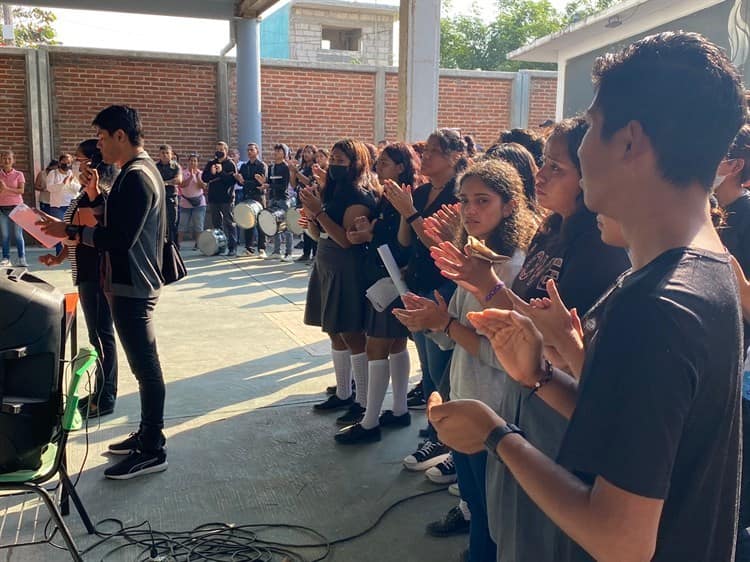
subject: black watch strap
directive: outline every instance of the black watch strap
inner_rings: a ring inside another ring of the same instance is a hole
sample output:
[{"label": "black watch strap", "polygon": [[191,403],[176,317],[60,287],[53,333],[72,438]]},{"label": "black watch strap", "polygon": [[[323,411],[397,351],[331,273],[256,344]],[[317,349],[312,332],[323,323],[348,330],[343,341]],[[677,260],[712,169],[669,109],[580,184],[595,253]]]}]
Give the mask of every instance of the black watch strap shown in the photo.
[{"label": "black watch strap", "polygon": [[82,227],[78,225],[67,225],[65,231],[67,236],[69,240],[76,240],[81,232]]},{"label": "black watch strap", "polygon": [[508,435],[516,433],[524,436],[523,431],[517,426],[513,424],[506,424],[495,427],[488,435],[484,443],[489,453],[490,453],[496,457],[498,461],[503,462],[497,452],[497,447],[501,440]]}]

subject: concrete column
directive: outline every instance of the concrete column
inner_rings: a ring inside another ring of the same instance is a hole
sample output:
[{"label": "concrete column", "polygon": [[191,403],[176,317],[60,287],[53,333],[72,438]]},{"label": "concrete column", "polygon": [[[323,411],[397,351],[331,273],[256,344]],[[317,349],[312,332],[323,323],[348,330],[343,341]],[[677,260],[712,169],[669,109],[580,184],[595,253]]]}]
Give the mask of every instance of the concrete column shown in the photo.
[{"label": "concrete column", "polygon": [[241,154],[248,142],[254,142],[262,147],[260,67],[260,47],[259,18],[236,20],[235,27],[237,50],[236,62],[237,84],[238,144]]},{"label": "concrete column", "polygon": [[529,112],[530,108],[531,84],[531,77],[528,71],[521,70],[517,72],[512,84],[511,103],[511,128],[524,128],[528,127]]},{"label": "concrete column", "polygon": [[26,50],[27,97],[29,134],[29,152],[31,169],[35,178],[38,172],[43,169],[53,156],[52,133],[50,78],[48,51],[43,48]]},{"label": "concrete column", "polygon": [[400,9],[399,74],[399,105],[398,136],[399,140],[410,142],[425,140],[437,125],[439,73],[440,35],[440,0],[401,0]]},{"label": "concrete column", "polygon": [[217,89],[216,87],[217,103],[217,138],[231,144],[230,98],[229,85],[229,77],[228,64],[222,57],[217,63],[216,71]]},{"label": "concrete column", "polygon": [[385,125],[386,113],[385,107],[386,101],[386,75],[384,67],[379,67],[376,72],[375,77],[374,108],[374,142],[376,143],[385,138],[386,134],[386,123]]}]

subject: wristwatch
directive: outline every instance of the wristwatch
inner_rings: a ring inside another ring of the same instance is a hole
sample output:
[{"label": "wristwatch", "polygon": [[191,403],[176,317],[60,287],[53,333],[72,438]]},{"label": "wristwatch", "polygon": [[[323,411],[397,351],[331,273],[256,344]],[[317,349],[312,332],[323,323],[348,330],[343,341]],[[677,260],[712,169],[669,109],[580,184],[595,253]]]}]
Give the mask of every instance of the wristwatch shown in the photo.
[{"label": "wristwatch", "polygon": [[525,436],[522,430],[517,426],[513,424],[506,424],[495,427],[488,435],[484,443],[487,449],[498,461],[503,462],[497,451],[497,446],[503,438],[510,434],[520,434],[521,436]]},{"label": "wristwatch", "polygon": [[79,237],[82,227],[78,225],[66,225],[65,232],[69,240],[73,241]]}]

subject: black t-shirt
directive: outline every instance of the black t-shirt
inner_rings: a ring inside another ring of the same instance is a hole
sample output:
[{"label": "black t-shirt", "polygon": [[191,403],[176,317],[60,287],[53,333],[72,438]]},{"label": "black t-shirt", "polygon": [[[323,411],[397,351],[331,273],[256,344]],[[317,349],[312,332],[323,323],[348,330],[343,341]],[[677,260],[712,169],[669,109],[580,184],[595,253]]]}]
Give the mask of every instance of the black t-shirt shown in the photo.
[{"label": "black t-shirt", "polygon": [[593,214],[584,209],[569,219],[560,232],[547,233],[541,228],[533,239],[522,267],[512,286],[512,291],[525,300],[548,296],[545,283],[551,278],[555,280],[562,298],[568,308],[576,308],[580,316],[584,315],[605,291],[631,264],[624,249],[609,246],[603,243]]},{"label": "black t-shirt", "polygon": [[[741,196],[725,208],[726,216],[726,225],[718,230],[723,243],[729,251],[738,261],[746,277],[750,277],[750,194],[745,190]],[[750,323],[744,322],[744,350],[750,346]]]},{"label": "black t-shirt", "polygon": [[382,245],[387,244],[398,266],[403,267],[407,263],[409,255],[409,248],[402,247],[398,242],[398,233],[401,216],[385,197],[382,197],[379,202],[372,218],[378,219],[373,228],[373,240],[367,244],[367,258],[365,262],[365,272],[367,281],[371,284],[382,278],[387,277],[388,273],[377,250]]},{"label": "black t-shirt", "polygon": [[176,195],[175,179],[180,171],[180,167],[176,162],[172,161],[164,165],[161,161],[156,162],[156,166],[164,182],[167,196],[172,197]]},{"label": "black t-shirt", "polygon": [[[346,210],[353,205],[363,205],[368,208],[371,216],[377,204],[375,197],[369,190],[357,187],[340,188],[337,186],[329,186],[326,190],[333,188],[334,191],[327,194],[324,191],[325,211],[329,218],[339,225],[343,227],[343,221]],[[322,225],[320,228],[321,232],[326,232]]]},{"label": "black t-shirt", "polygon": [[269,200],[287,200],[287,190],[290,180],[290,171],[285,161],[280,163],[272,163],[268,168]]},{"label": "black t-shirt", "polygon": [[[624,277],[604,304],[598,331],[587,351],[576,406],[561,447],[558,462],[590,485],[598,475],[616,486],[637,495],[665,500],[658,531],[655,562],[730,561],[737,524],[737,513],[740,434],[740,387],[741,355],[739,302],[728,255],[678,247],[662,254],[645,267]],[[593,559],[560,531],[555,561],[589,561]]]},{"label": "black t-shirt", "polygon": [[[234,199],[234,192],[235,180],[234,175],[237,171],[236,164],[228,158],[220,162],[213,160],[207,163],[202,174],[202,180],[208,184],[208,203],[215,204],[221,204],[232,203]],[[221,165],[221,171],[217,174],[211,173],[211,166],[217,163]]]},{"label": "black t-shirt", "polygon": [[[435,265],[429,250],[421,241],[414,231],[412,232],[411,255],[405,273],[405,281],[409,289],[416,293],[423,293],[434,290],[449,281],[441,275],[439,270]],[[423,218],[427,218],[439,210],[443,204],[450,205],[458,201],[456,194],[457,189],[454,177],[445,185],[432,203],[427,207],[427,203],[430,193],[433,188],[431,183],[424,184],[416,189],[413,195],[414,206]]]},{"label": "black t-shirt", "polygon": [[239,170],[240,175],[242,176],[244,181],[243,188],[243,196],[245,200],[249,199],[255,201],[262,202],[263,191],[259,188],[261,184],[255,179],[255,175],[259,174],[265,178],[267,176],[268,168],[266,164],[257,158],[253,163],[249,161],[242,164]]}]

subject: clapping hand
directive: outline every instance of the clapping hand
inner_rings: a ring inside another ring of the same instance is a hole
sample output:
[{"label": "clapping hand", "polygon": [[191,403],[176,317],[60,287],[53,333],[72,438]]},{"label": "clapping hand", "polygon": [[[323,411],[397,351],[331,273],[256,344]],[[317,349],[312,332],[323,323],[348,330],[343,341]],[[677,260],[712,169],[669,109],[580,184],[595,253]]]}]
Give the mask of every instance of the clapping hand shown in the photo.
[{"label": "clapping hand", "polygon": [[321,212],[323,206],[322,201],[316,188],[306,187],[299,191],[300,198],[305,209],[310,216],[315,217]]},{"label": "clapping hand", "polygon": [[312,165],[312,171],[315,182],[319,185],[321,189],[325,188],[327,184],[327,172],[317,164]]},{"label": "clapping hand", "polygon": [[402,297],[405,309],[397,308],[393,309],[393,313],[400,322],[412,332],[417,332],[426,330],[437,331],[441,331],[445,329],[451,318],[445,301],[441,294],[436,290],[434,293],[436,301],[410,293],[408,293]]},{"label": "clapping hand", "polygon": [[494,309],[487,309],[481,312],[468,313],[467,317],[479,333],[486,336],[490,342],[498,360],[505,368],[509,376],[524,386],[531,387],[544,377],[545,372],[542,355],[543,347],[543,340],[542,335],[536,328],[531,319],[514,311]]},{"label": "clapping hand", "polygon": [[347,232],[347,238],[351,244],[357,245],[367,243],[372,241],[373,233],[373,229],[377,219],[370,221],[366,216],[359,216],[361,217],[356,217],[352,226]]},{"label": "clapping hand", "polygon": [[449,242],[455,240],[456,236],[461,230],[461,214],[460,216],[461,203],[456,203],[451,205],[444,204],[437,212],[424,220],[423,227],[426,236],[436,244],[443,242]]},{"label": "clapping hand", "polygon": [[463,288],[480,300],[500,281],[490,263],[477,257],[471,257],[457,248],[453,243],[446,241],[435,245],[430,248],[431,256],[444,277],[453,281],[459,286]]},{"label": "clapping hand", "polygon": [[397,210],[402,217],[407,218],[417,212],[413,203],[413,193],[414,189],[410,186],[404,184],[400,187],[394,180],[388,179],[383,182],[384,195],[395,209]]},{"label": "clapping hand", "polygon": [[496,427],[504,425],[506,422],[487,405],[477,400],[453,400],[443,404],[441,395],[433,391],[428,400],[428,418],[437,431],[441,442],[453,449],[466,454],[474,454],[484,450],[484,443],[491,431]]}]

